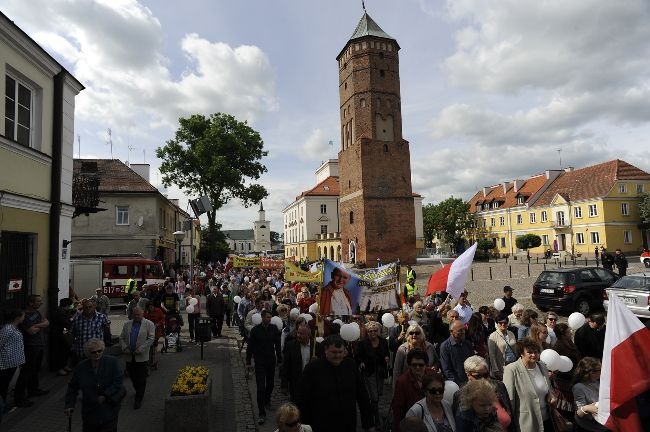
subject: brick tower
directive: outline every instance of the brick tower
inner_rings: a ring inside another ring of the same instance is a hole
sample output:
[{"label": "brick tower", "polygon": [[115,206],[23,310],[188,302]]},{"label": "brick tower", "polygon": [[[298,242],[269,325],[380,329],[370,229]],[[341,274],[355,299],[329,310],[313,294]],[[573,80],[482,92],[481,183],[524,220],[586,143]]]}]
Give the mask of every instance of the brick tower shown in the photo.
[{"label": "brick tower", "polygon": [[399,259],[403,263],[414,263],[416,250],[414,200],[412,192],[409,143],[402,138],[402,127],[398,52],[400,48],[396,40],[386,34],[365,11],[354,33],[338,56],[341,132],[341,149],[339,153],[341,240],[344,261],[360,263],[364,262],[369,266],[375,266],[379,257],[383,263]]}]

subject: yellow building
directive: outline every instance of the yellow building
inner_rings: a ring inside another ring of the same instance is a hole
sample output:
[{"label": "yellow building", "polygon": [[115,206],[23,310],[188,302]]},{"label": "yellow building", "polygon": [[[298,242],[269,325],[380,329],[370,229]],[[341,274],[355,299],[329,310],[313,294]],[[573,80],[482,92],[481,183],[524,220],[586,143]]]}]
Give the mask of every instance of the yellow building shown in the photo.
[{"label": "yellow building", "polygon": [[68,246],[70,238],[71,220],[75,210],[72,200],[72,160],[74,129],[75,97],[84,87],[54,59],[5,15],[0,12],[0,88],[4,102],[0,107],[0,179],[0,304],[14,304],[23,307],[29,294],[41,294],[50,311],[57,306],[57,299],[68,296],[69,262]]},{"label": "yellow building", "polygon": [[602,246],[611,251],[618,248],[627,253],[638,253],[649,245],[649,230],[639,228],[641,221],[638,206],[643,194],[650,190],[650,174],[621,160],[613,160],[604,163],[576,170],[569,168],[563,171],[550,171],[525,179],[484,188],[470,199],[470,210],[475,214],[479,235],[493,240],[500,255],[521,253],[515,243],[517,237],[526,234],[536,234],[542,238],[542,246],[530,250],[531,254],[541,256],[547,250],[570,256],[594,256],[595,249]]}]

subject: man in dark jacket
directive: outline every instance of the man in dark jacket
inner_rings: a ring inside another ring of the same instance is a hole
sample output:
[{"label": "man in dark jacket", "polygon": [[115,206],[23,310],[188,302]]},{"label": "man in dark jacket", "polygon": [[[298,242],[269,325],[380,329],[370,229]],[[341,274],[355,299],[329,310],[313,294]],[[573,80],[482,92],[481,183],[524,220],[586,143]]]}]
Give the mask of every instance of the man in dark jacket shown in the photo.
[{"label": "man in dark jacket", "polygon": [[628,266],[628,262],[625,256],[621,251],[621,249],[615,249],[614,262],[617,268],[620,277],[621,276],[622,277],[626,275],[626,270]]},{"label": "man in dark jacket", "polygon": [[345,341],[338,335],[327,336],[323,343],[325,352],[325,358],[318,358],[309,363],[305,368],[299,385],[298,404],[300,409],[302,422],[311,426],[314,432],[349,431],[356,431],[357,405],[358,403],[363,428],[374,431],[369,397],[356,363],[353,359],[346,357]]},{"label": "man in dark jacket", "polygon": [[280,372],[281,384],[281,388],[284,392],[288,391],[292,402],[296,403],[297,399],[299,382],[304,368],[312,358],[313,349],[313,345],[310,338],[311,332],[307,325],[301,325],[296,331],[296,337],[286,342],[283,351],[283,361]]},{"label": "man in dark jacket", "polygon": [[214,338],[221,337],[223,323],[226,307],[224,298],[218,287],[214,287],[211,294],[207,296],[206,306],[207,312],[211,319],[211,329]]},{"label": "man in dark jacket", "polygon": [[602,359],[604,347],[605,329],[605,318],[603,314],[599,313],[594,313],[589,317],[584,325],[575,332],[574,341],[580,352],[583,357],[592,357]]},{"label": "man in dark jacket", "polygon": [[280,332],[276,326],[270,324],[271,318],[271,312],[262,309],[261,314],[262,320],[261,324],[254,326],[251,331],[249,336],[246,357],[246,363],[247,367],[251,367],[251,358],[255,359],[255,370],[257,393],[257,401],[259,414],[258,419],[258,424],[263,424],[266,419],[266,413],[265,406],[270,405],[270,398],[273,390],[276,360],[277,358],[277,363],[282,363]]}]

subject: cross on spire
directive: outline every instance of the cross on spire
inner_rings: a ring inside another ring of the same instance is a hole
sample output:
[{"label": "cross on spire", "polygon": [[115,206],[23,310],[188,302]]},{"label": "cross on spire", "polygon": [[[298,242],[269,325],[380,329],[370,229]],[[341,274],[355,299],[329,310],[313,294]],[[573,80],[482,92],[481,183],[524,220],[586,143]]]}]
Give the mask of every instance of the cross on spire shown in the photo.
[{"label": "cross on spire", "polygon": [[364,0],[362,0],[362,7],[365,13],[366,9]]}]

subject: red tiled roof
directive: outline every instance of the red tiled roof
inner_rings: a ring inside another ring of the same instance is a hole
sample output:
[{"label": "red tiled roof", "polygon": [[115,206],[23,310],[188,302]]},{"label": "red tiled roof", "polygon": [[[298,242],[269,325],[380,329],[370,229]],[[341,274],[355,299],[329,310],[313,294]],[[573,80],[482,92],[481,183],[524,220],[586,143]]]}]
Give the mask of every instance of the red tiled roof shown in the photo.
[{"label": "red tiled roof", "polygon": [[606,196],[610,192],[616,181],[623,180],[650,180],[650,174],[624,161],[616,159],[614,160],[564,173],[557,178],[532,206],[537,207],[550,205],[556,194],[560,194],[569,201],[575,201]]},{"label": "red tiled roof", "polygon": [[337,176],[330,176],[324,180],[320,183],[311,189],[303,192],[295,198],[297,200],[305,196],[340,196],[340,191],[339,180]]},{"label": "red tiled roof", "polygon": [[91,164],[95,163],[97,167],[97,173],[100,177],[99,193],[116,192],[141,192],[159,193],[159,191],[145,179],[135,172],[125,164],[119,160],[111,159],[74,159],[73,172],[77,173],[81,172],[82,164]]},{"label": "red tiled roof", "polygon": [[500,203],[499,208],[509,208],[518,206],[517,201],[517,197],[521,195],[525,197],[526,201],[540,189],[547,181],[546,174],[538,174],[524,181],[524,183],[515,193],[514,186],[514,182],[509,182],[510,184],[506,193],[504,193],[502,184],[491,186],[485,198],[482,190],[475,194],[470,200],[470,212],[474,212],[482,210],[477,208],[477,203],[480,205],[486,202],[491,203],[495,201]]}]

